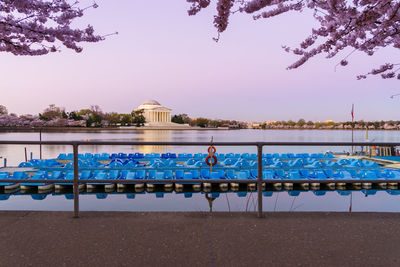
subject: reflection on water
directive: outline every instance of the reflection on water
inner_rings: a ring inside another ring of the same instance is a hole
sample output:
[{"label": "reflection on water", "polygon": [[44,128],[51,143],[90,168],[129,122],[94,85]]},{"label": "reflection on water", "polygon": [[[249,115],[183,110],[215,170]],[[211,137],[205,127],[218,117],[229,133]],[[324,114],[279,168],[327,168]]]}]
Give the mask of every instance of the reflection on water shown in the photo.
[{"label": "reflection on water", "polygon": [[212,193],[210,197],[208,193],[205,193],[205,198],[207,199],[209,206],[209,211],[212,212],[213,210],[213,201],[217,198],[214,196],[213,198]]},{"label": "reflection on water", "polygon": [[[84,211],[90,210],[99,211],[201,211],[205,212],[212,211],[230,211],[253,212],[257,210],[257,192],[215,192],[206,194],[202,192],[166,192],[118,193],[84,193],[80,195],[80,209]],[[263,191],[263,205],[264,211],[327,211],[358,212],[362,211],[379,212],[399,212],[400,190],[383,190],[339,191]],[[61,194],[22,194],[18,192],[13,194],[0,194],[0,210],[54,210],[73,211],[73,194],[69,193]]]},{"label": "reflection on water", "polygon": [[[171,134],[171,130],[155,130],[151,131],[146,131],[135,140],[136,141],[149,142],[170,142],[172,141]],[[136,152],[145,153],[143,154],[150,153],[161,153],[168,152],[170,148],[169,146],[137,146],[137,151],[133,151]]]}]

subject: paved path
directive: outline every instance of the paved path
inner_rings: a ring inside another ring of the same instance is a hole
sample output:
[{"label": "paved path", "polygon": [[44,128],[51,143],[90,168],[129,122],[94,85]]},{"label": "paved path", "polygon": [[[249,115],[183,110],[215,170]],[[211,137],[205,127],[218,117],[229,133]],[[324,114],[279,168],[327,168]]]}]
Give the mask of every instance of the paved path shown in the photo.
[{"label": "paved path", "polygon": [[258,219],[254,214],[242,213],[215,213],[211,215],[204,213],[144,213],[122,212],[82,212],[80,219],[72,219],[72,212],[57,212],[8,211],[0,213],[0,256],[1,266],[379,266],[400,266],[400,213],[266,213],[266,218]]}]

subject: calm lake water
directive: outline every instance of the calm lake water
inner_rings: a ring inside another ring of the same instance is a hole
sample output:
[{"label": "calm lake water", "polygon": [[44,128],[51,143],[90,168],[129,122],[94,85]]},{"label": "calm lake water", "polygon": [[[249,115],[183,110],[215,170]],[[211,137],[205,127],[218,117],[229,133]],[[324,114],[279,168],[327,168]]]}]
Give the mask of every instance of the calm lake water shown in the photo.
[{"label": "calm lake water", "polygon": [[[42,133],[42,140],[52,141],[67,140],[126,141],[210,141],[211,136],[216,141],[322,141],[330,142],[337,141],[351,141],[351,131],[327,130],[213,130],[190,131],[154,130],[133,131],[129,130],[113,131],[101,130],[103,131],[50,133]],[[153,211],[205,211],[209,210],[209,205],[203,193],[186,194],[173,192],[163,194],[159,193],[125,194],[120,193],[104,194],[81,194],[81,210]],[[343,192],[332,191],[322,192],[289,192],[283,191],[265,195],[263,201],[264,211],[348,211],[350,204],[350,195],[343,195]],[[51,194],[34,196],[16,193],[9,195],[2,195],[0,202],[0,209],[11,210],[72,210],[74,201],[67,199],[68,195]],[[396,194],[400,191],[380,190],[382,191],[352,191],[352,211],[379,211],[400,212],[400,197]],[[79,153],[108,153],[121,152],[130,153],[134,152],[151,153],[173,152],[178,153],[187,152],[194,153],[199,152],[206,153],[206,147],[160,146],[81,146]],[[213,204],[213,211],[254,211],[256,203],[256,193],[247,192],[246,196],[240,196],[235,192],[229,192],[216,195]],[[9,166],[16,165],[24,160],[24,147],[28,148],[28,156],[32,151],[34,159],[39,157],[39,146],[9,145],[0,145],[0,156],[7,159]],[[349,147],[276,147],[264,147],[264,153],[276,152],[281,153],[291,152],[295,153],[308,152],[343,151],[350,151]],[[400,142],[400,131],[369,131],[369,141]],[[0,131],[0,140],[39,140],[39,134],[30,132],[6,133]],[[72,146],[43,146],[43,158],[52,158],[57,157],[59,153],[72,153]],[[252,147],[217,147],[218,153],[239,152],[255,153],[256,149]],[[365,141],[365,131],[354,131],[354,141]]]},{"label": "calm lake water", "polygon": [[[184,142],[195,141],[210,141],[212,136],[215,142],[242,141],[286,141],[309,142],[315,141],[328,142],[340,141],[351,142],[351,131],[329,130],[200,130],[186,131],[166,130],[147,130],[137,131],[127,130],[113,131],[101,130],[103,131],[50,133],[42,133],[42,140],[51,141],[58,141],[63,140],[68,141],[75,140],[110,141],[180,141]],[[80,146],[79,151],[81,153],[123,152],[128,153],[137,152],[148,153],[155,152],[159,153],[168,152],[180,153],[185,152],[196,153],[198,152],[207,153],[207,147],[163,146]],[[28,155],[32,152],[35,159],[39,157],[39,146],[12,145],[0,145],[0,156],[6,157],[8,161],[8,165],[15,165],[24,160],[24,147],[27,147]],[[276,147],[264,147],[263,152],[268,153],[274,152],[283,153],[291,152],[295,153],[308,152],[326,152],[327,150],[338,151],[350,151],[350,147]],[[369,140],[373,141],[400,142],[400,131],[369,131]],[[26,132],[8,133],[0,132],[0,140],[39,140],[39,133]],[[43,146],[43,158],[52,158],[57,157],[59,153],[72,153],[72,146],[60,146]],[[241,153],[245,152],[252,153],[256,153],[255,147],[217,147],[217,152],[222,153],[234,152]],[[366,132],[362,131],[354,131],[354,141],[365,141]]]}]

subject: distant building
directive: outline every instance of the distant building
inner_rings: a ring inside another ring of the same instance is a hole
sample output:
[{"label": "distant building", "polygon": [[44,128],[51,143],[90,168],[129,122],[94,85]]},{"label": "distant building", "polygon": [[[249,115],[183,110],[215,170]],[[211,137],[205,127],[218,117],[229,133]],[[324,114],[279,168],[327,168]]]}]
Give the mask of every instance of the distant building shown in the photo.
[{"label": "distant building", "polygon": [[166,124],[170,124],[171,122],[171,109],[164,107],[158,102],[154,100],[148,100],[141,104],[136,110],[143,110],[144,112],[144,116],[146,120],[146,125],[150,126],[154,126]]},{"label": "distant building", "polygon": [[141,104],[135,111],[139,110],[143,110],[143,115],[145,118],[145,126],[152,128],[171,129],[175,129],[190,128],[189,124],[179,124],[171,122],[171,112],[172,110],[161,105],[158,101],[154,100],[148,100]]}]

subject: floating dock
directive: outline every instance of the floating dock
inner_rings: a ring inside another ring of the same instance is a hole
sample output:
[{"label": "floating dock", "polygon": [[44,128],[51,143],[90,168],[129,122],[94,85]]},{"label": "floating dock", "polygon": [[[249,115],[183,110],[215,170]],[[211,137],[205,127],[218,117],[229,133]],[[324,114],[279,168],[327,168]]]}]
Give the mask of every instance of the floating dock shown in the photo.
[{"label": "floating dock", "polygon": [[[218,191],[222,192],[231,191],[257,191],[258,174],[257,163],[257,155],[248,153],[236,154],[232,153],[222,154],[215,153],[218,162],[211,168],[207,163],[207,154],[170,153],[160,154],[155,153],[147,154],[135,153],[93,154],[87,153],[78,155],[79,177],[80,181],[79,190],[109,192],[120,191],[143,192],[141,191],[154,192],[160,190],[167,192],[175,191],[180,192],[189,190],[209,192]],[[291,153],[283,154],[262,154],[262,190],[270,191],[289,190],[330,190],[365,189],[378,188],[383,189],[390,188],[397,189],[400,181],[400,162],[379,158],[351,157],[336,157],[331,154],[316,153],[312,154],[305,153],[295,154]],[[35,159],[28,162],[23,162],[17,167],[0,168],[0,189],[5,190],[16,190],[14,189],[45,191],[55,189],[59,191],[72,188],[73,174],[72,154],[60,154],[57,158],[41,160]],[[17,183],[7,183],[6,179],[29,179],[29,182]]]}]

